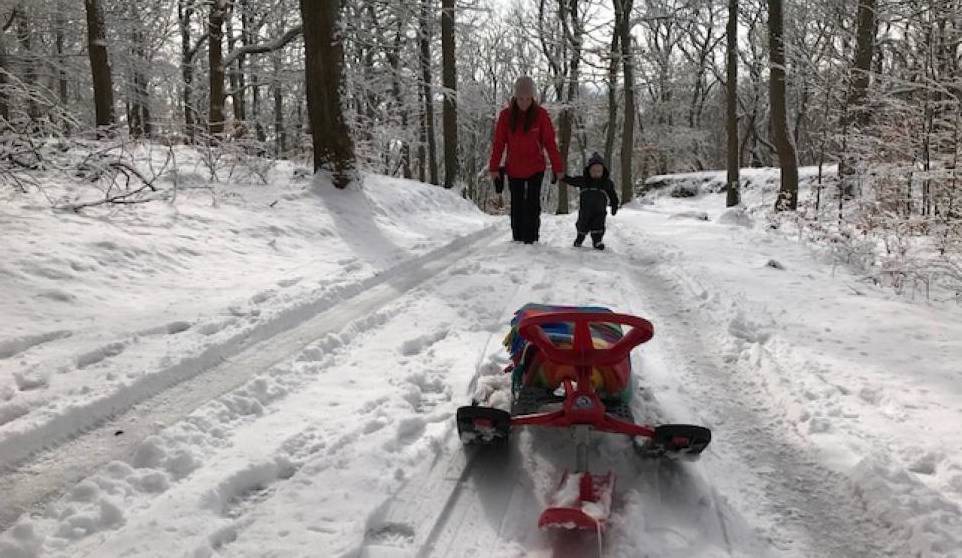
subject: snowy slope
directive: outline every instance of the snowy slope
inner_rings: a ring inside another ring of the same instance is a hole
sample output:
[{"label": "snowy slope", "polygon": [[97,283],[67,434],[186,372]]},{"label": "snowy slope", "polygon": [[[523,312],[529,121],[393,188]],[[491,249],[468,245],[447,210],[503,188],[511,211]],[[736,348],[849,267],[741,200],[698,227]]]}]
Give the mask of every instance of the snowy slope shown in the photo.
[{"label": "snowy slope", "polygon": [[294,180],[289,166],[278,169],[270,187],[223,186],[218,194],[181,192],[175,204],[159,202],[121,208],[87,209],[81,214],[53,214],[43,198],[17,195],[1,207],[6,257],[0,267],[0,315],[0,465],[12,463],[54,439],[85,429],[100,419],[237,352],[248,343],[299,323],[311,314],[361,290],[397,266],[488,225],[490,221],[454,195],[413,182],[370,176],[361,191],[339,192]]},{"label": "snowy slope", "polygon": [[[821,260],[816,250],[766,226],[762,209],[726,215],[719,195],[632,204],[609,221],[608,252],[571,248],[574,216],[544,216],[541,244],[529,247],[508,242],[507,220],[499,220],[494,235],[483,229],[491,221],[443,191],[371,178],[365,193],[322,195],[323,204],[339,204],[337,218],[317,207],[313,194],[297,193],[307,224],[341,221],[320,244],[288,253],[289,261],[312,267],[296,285],[257,284],[242,273],[220,285],[228,304],[272,287],[274,296],[246,304],[239,322],[284,314],[283,308],[305,308],[285,329],[234,341],[238,356],[208,367],[111,423],[66,445],[82,474],[47,504],[32,508],[0,536],[0,556],[591,556],[664,556],[958,556],[962,543],[962,399],[957,362],[962,361],[962,316],[956,307],[918,304],[858,282],[854,275]],[[714,429],[714,442],[700,463],[671,465],[639,461],[626,440],[598,435],[590,458],[595,469],[613,468],[618,477],[611,528],[605,537],[537,531],[535,519],[573,456],[562,432],[520,432],[505,463],[468,459],[453,430],[453,412],[470,397],[476,377],[496,375],[507,360],[500,342],[513,309],[529,301],[568,304],[601,304],[654,321],[656,337],[633,355],[640,386],[635,414],[648,420],[703,423]],[[330,301],[308,284],[339,271],[349,286],[394,263],[390,276]],[[32,479],[55,478],[43,456],[60,452],[54,439],[51,448],[0,479],[27,493]],[[183,304],[201,325],[219,310],[195,300]],[[100,364],[153,352],[142,340]],[[411,188],[411,206],[391,214],[401,189]],[[211,250],[226,243],[223,229],[211,228]],[[45,288],[66,289],[72,281],[50,279]],[[180,400],[197,393],[197,405],[178,407]],[[93,397],[72,396],[103,413]],[[367,205],[375,208],[377,231],[371,229]],[[427,235],[420,226],[429,222],[439,225]],[[91,454],[107,455],[102,466]]]}]

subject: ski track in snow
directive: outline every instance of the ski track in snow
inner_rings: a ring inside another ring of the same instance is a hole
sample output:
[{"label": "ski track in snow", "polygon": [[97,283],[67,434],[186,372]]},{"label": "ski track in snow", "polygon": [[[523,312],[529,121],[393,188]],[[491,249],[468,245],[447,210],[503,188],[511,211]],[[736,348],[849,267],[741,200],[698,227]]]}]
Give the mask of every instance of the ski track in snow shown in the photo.
[{"label": "ski track in snow", "polygon": [[[605,305],[653,319],[656,338],[632,356],[639,385],[635,416],[646,420],[703,423],[714,428],[713,444],[698,465],[638,460],[629,440],[605,435],[593,436],[592,470],[614,469],[618,479],[611,527],[599,543],[603,556],[867,556],[912,554],[912,538],[930,536],[951,545],[959,510],[936,503],[918,509],[923,518],[902,516],[886,499],[898,495],[908,507],[926,501],[925,487],[883,462],[865,461],[852,477],[827,466],[819,450],[810,446],[765,383],[787,373],[754,375],[759,366],[778,367],[797,362],[766,326],[729,311],[695,276],[672,264],[671,249],[626,224],[612,228],[609,252],[570,249],[571,219],[546,217],[540,246],[515,245],[500,238],[465,255],[429,280],[294,353],[239,386],[223,391],[179,421],[152,431],[125,456],[114,459],[0,538],[0,556],[354,556],[361,557],[590,556],[600,553],[596,535],[537,530],[535,520],[574,454],[565,432],[526,430],[516,434],[504,460],[488,455],[465,455],[454,431],[453,414],[474,389],[479,377],[496,375],[507,361],[500,343],[512,310],[526,302]],[[934,545],[933,551],[948,555],[956,549]]]},{"label": "ski track in snow", "polygon": [[[230,347],[214,347],[207,350],[219,357],[212,362],[224,362],[220,365],[204,369],[205,359],[185,374],[156,381],[160,374],[151,376],[155,381],[133,394],[122,393],[114,405],[92,402],[87,416],[72,415],[58,421],[85,434],[66,440],[59,446],[56,439],[34,431],[20,447],[46,445],[45,451],[33,461],[0,477],[0,492],[5,493],[5,505],[0,514],[0,526],[6,527],[24,511],[48,498],[66,481],[83,479],[98,466],[131,453],[141,441],[163,425],[172,424],[206,401],[238,387],[290,353],[318,338],[324,341],[315,345],[304,359],[309,360],[344,343],[343,332],[340,338],[336,333],[350,323],[349,331],[377,326],[377,313],[355,320],[357,316],[378,308],[456,260],[477,244],[490,239],[490,229],[462,237],[446,247],[417,258],[373,279],[361,282],[344,300],[327,308],[327,299],[320,304],[313,301],[288,313],[296,315],[264,327],[261,342],[234,355],[229,355]],[[103,424],[97,424],[102,418],[122,410],[125,396],[133,399],[133,410],[111,417]]]}]

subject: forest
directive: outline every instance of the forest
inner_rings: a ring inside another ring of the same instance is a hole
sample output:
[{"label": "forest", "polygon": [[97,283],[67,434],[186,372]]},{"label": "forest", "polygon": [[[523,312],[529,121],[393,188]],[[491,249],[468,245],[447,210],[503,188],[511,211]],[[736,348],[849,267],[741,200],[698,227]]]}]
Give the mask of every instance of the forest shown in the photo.
[{"label": "forest", "polygon": [[[241,165],[261,177],[276,159],[332,170],[343,187],[356,169],[454,188],[488,212],[497,208],[485,166],[496,112],[510,99],[512,82],[521,74],[533,77],[555,122],[559,147],[570,169],[579,170],[593,150],[609,159],[626,202],[645,190],[646,178],[662,174],[729,168],[729,205],[737,204],[738,167],[781,167],[783,184],[774,209],[801,210],[803,220],[832,214],[846,236],[884,230],[893,251],[920,235],[932,240],[941,256],[959,249],[960,199],[956,173],[960,139],[962,6],[958,0],[649,0],[227,0],[149,0],[134,3],[111,0],[5,0],[0,6],[0,179],[22,190],[39,185],[38,171],[58,171],[109,182],[103,202],[127,203],[156,192],[169,162],[147,172],[128,150],[138,143],[157,153],[173,145],[197,146],[215,182],[219,168]],[[797,195],[798,166],[820,167],[814,199]],[[545,207],[557,213],[569,212],[572,201],[563,189],[546,194]]]}]

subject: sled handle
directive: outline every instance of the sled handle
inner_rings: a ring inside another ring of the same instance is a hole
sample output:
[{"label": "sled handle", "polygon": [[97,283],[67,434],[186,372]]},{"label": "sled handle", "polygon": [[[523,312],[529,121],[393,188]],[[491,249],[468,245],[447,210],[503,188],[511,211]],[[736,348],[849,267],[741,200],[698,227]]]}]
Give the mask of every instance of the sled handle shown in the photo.
[{"label": "sled handle", "polygon": [[[528,316],[522,319],[518,327],[520,335],[537,346],[550,361],[577,366],[602,366],[613,365],[625,359],[634,347],[650,340],[654,333],[653,325],[646,319],[636,316],[624,314],[603,312],[553,312]],[[632,327],[630,331],[610,347],[603,349],[594,348],[589,325],[593,323],[610,323]],[[563,349],[554,344],[543,329],[544,324],[574,323],[573,345],[572,349]]]}]

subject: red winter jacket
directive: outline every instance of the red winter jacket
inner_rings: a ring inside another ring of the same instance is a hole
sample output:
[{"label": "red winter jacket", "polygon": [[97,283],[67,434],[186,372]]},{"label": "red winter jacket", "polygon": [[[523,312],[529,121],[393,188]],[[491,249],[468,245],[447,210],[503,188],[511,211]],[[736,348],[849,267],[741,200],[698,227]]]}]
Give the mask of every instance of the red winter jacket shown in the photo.
[{"label": "red winter jacket", "polygon": [[498,172],[505,148],[507,148],[506,171],[508,176],[514,178],[526,178],[545,171],[546,167],[543,150],[547,149],[553,171],[559,177],[563,175],[564,169],[556,143],[554,127],[547,111],[541,106],[533,106],[528,110],[536,110],[537,114],[530,128],[525,132],[523,124],[519,123],[516,130],[511,130],[510,115],[510,105],[500,112],[495,130],[493,147],[489,163],[489,171]]}]

